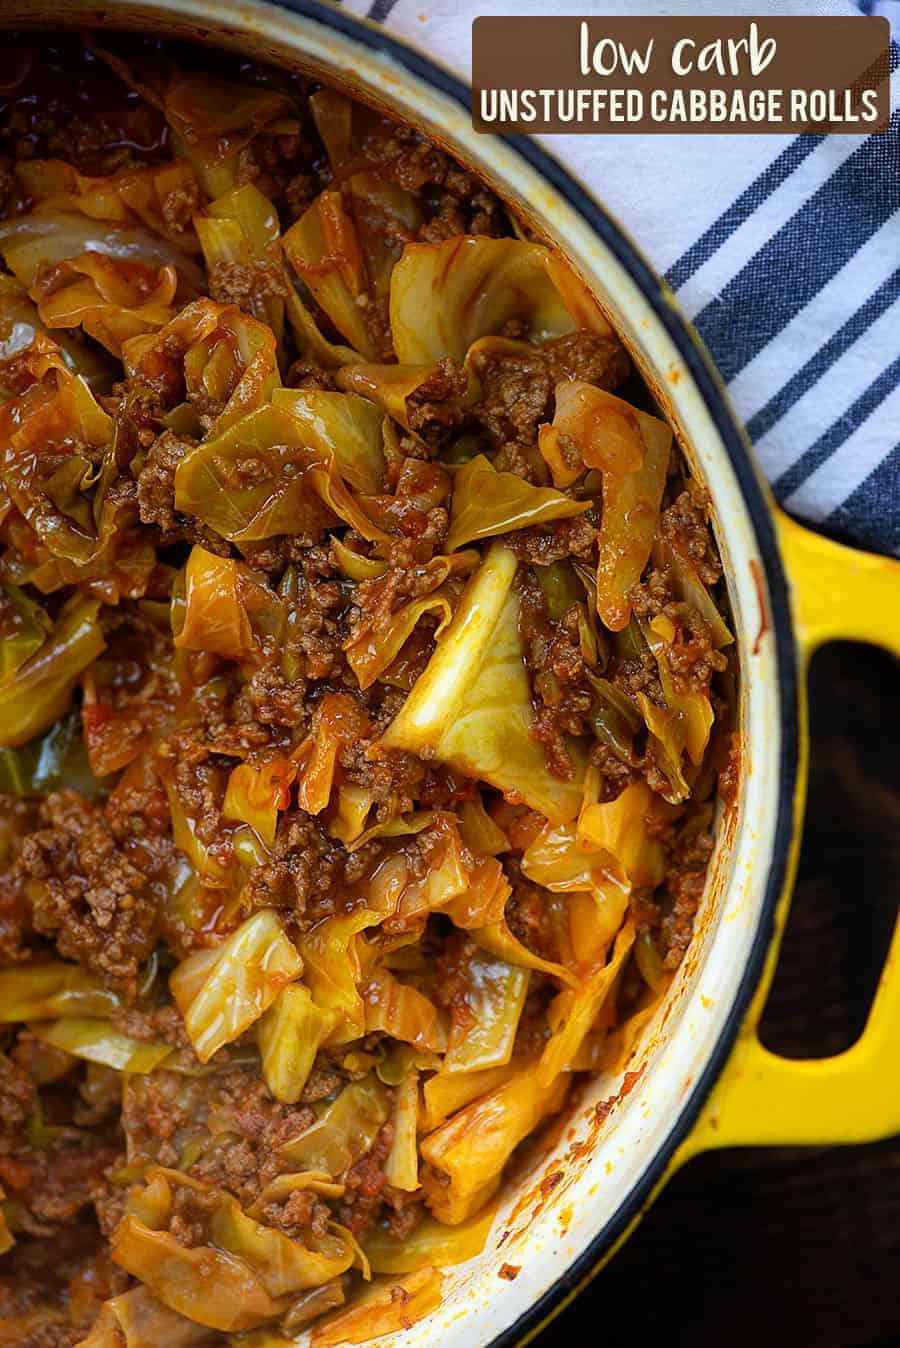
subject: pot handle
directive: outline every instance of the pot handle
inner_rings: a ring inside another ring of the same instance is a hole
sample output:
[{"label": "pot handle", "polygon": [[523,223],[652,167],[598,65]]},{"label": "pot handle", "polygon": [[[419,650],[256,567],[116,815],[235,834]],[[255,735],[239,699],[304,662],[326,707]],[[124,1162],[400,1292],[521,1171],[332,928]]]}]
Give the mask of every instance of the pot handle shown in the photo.
[{"label": "pot handle", "polygon": [[[737,1145],[841,1144],[874,1141],[900,1131],[900,916],[896,924],[887,957],[864,1031],[852,1047],[836,1056],[810,1060],[785,1059],[764,1048],[756,1032],[777,957],[778,945],[789,905],[790,879],[777,916],[777,931],[764,976],[726,1066],[696,1126],[677,1157],[678,1163],[701,1151]],[[781,511],[775,511],[782,554],[789,581],[802,675],[815,649],[833,639],[856,640],[882,646],[900,655],[900,562],[844,547],[798,525]],[[802,793],[797,803],[798,827],[802,822]]]}]

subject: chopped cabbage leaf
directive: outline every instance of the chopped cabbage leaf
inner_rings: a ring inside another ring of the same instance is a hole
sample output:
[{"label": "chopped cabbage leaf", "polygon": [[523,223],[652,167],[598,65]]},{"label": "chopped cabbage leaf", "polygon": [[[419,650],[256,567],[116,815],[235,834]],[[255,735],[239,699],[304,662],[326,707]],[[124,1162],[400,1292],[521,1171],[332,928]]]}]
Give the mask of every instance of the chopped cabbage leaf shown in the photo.
[{"label": "chopped cabbage leaf", "polygon": [[204,413],[215,412],[208,438],[215,438],[243,416],[267,403],[280,378],[277,365],[275,336],[268,326],[241,312],[235,305],[223,305],[203,297],[188,304],[158,332],[135,337],[124,343],[123,358],[127,376],[144,378],[162,390],[171,391],[169,411],[182,403],[186,391],[188,403],[198,401]]},{"label": "chopped cabbage leaf", "polygon": [[157,1298],[173,1310],[202,1325],[225,1332],[252,1328],[276,1317],[283,1306],[267,1293],[261,1281],[244,1261],[222,1250],[213,1249],[205,1245],[189,1248],[183,1246],[168,1232],[152,1229],[133,1216],[126,1216],[116,1228],[110,1241],[113,1261],[145,1284]]},{"label": "chopped cabbage leaf", "polygon": [[210,1348],[213,1340],[210,1329],[185,1318],[162,1303],[143,1286],[138,1286],[103,1303],[98,1318],[87,1337],[79,1341],[77,1348],[124,1348],[153,1348]]},{"label": "chopped cabbage leaf", "polygon": [[119,996],[107,988],[101,980],[75,965],[56,960],[45,963],[35,963],[0,971],[0,1021],[5,1022],[46,1020],[61,1017],[107,1017],[121,1005]]},{"label": "chopped cabbage leaf", "polygon": [[355,582],[380,578],[387,571],[387,563],[381,559],[365,557],[362,553],[354,551],[336,536],[332,536],[330,542],[332,553],[341,572],[346,578]]},{"label": "chopped cabbage leaf", "polygon": [[315,1238],[310,1235],[308,1245],[288,1237],[279,1231],[259,1223],[242,1211],[237,1199],[222,1193],[209,1221],[210,1245],[236,1255],[254,1272],[269,1295],[275,1300],[322,1285],[350,1268],[355,1258],[354,1243],[333,1229]]},{"label": "chopped cabbage leaf", "polygon": [[423,1267],[412,1273],[373,1284],[352,1305],[319,1323],[312,1329],[311,1348],[327,1348],[344,1343],[364,1344],[388,1334],[402,1332],[424,1318],[441,1304],[442,1275],[436,1267]]},{"label": "chopped cabbage leaf", "polygon": [[420,1150],[425,1160],[449,1182],[425,1173],[423,1183],[427,1203],[436,1218],[450,1225],[457,1225],[470,1217],[491,1198],[499,1185],[503,1168],[518,1144],[535,1129],[543,1119],[561,1109],[568,1087],[567,1077],[558,1074],[550,1083],[536,1079],[534,1070],[528,1069],[465,1107],[421,1141]]},{"label": "chopped cabbage leaf", "polygon": [[604,960],[610,947],[626,916],[631,890],[629,885],[611,879],[588,892],[578,892],[570,895],[567,904],[569,932],[573,958],[581,968],[592,969]]},{"label": "chopped cabbage leaf", "polygon": [[214,293],[221,278],[226,281],[233,269],[243,268],[253,273],[255,279],[266,278],[268,284],[252,287],[241,306],[255,318],[271,327],[280,346],[284,335],[285,305],[284,295],[289,284],[283,273],[281,259],[280,228],[277,212],[268,199],[250,182],[230,189],[208,204],[205,214],[194,216],[194,224],[203,252],[211,289]]},{"label": "chopped cabbage leaf", "polygon": [[333,1177],[341,1176],[370,1149],[390,1113],[390,1092],[372,1072],[365,1077],[348,1084],[331,1104],[326,1106],[315,1123],[296,1138],[284,1144],[282,1153],[287,1163],[304,1169],[322,1171]]},{"label": "chopped cabbage leaf", "polygon": [[[343,518],[366,538],[384,538],[385,534],[371,522],[344,482],[336,436],[334,453],[328,453],[326,437],[317,444],[309,426],[282,405],[260,407],[190,450],[179,463],[175,477],[176,508],[197,516],[223,537],[242,543],[298,530],[316,533]],[[359,398],[331,407],[338,435],[344,428],[339,421],[354,417],[365,404]],[[243,469],[249,452],[265,473],[249,479]],[[351,461],[350,471],[360,475],[360,465],[344,435],[344,456]],[[345,400],[350,395],[330,395]]]},{"label": "chopped cabbage leaf", "polygon": [[368,732],[370,727],[368,715],[351,695],[344,693],[327,693],[321,699],[314,710],[310,735],[295,753],[296,758],[308,751],[297,791],[297,800],[300,807],[310,814],[319,814],[328,806],[334,784],[338,757],[345,745],[363,738]]},{"label": "chopped cabbage leaf", "polygon": [[282,756],[276,756],[257,766],[247,763],[240,763],[233,768],[228,779],[222,811],[225,818],[240,820],[250,825],[268,848],[274,843],[279,811],[287,808],[290,802],[290,787],[296,773],[296,765]]},{"label": "chopped cabbage leaf", "polygon": [[442,909],[458,928],[469,930],[489,927],[498,923],[503,919],[506,903],[511,893],[511,887],[499,862],[492,857],[480,856],[470,872],[469,884],[463,892],[454,896]]},{"label": "chopped cabbage leaf", "polygon": [[365,1032],[365,1007],[357,985],[362,975],[357,942],[360,931],[381,922],[383,914],[366,909],[324,919],[298,938],[298,946],[305,968],[304,981],[309,985],[316,1006],[335,1014],[335,1027],[326,1041],[329,1045],[342,1044],[363,1036]]},{"label": "chopped cabbage leaf", "polygon": [[410,1065],[402,1077],[395,1091],[394,1110],[392,1118],[393,1136],[391,1147],[385,1162],[385,1174],[387,1182],[395,1188],[408,1192],[414,1192],[419,1188],[417,1132],[419,1109],[419,1074],[414,1065]]},{"label": "chopped cabbage leaf", "polygon": [[383,444],[383,420],[378,410],[369,401],[355,394],[312,388],[305,389],[279,388],[273,393],[272,404],[291,413],[302,428],[302,443],[307,446],[315,462],[326,462],[333,457],[342,476],[354,490],[370,495],[382,492],[385,480],[385,462]]},{"label": "chopped cabbage leaf", "polygon": [[15,747],[23,745],[60,719],[67,712],[75,688],[83,672],[105,648],[106,642],[99,620],[100,602],[96,599],[75,597],[63,608],[46,638],[34,653],[17,668],[9,671],[0,681],[0,747]]},{"label": "chopped cabbage leaf", "polygon": [[402,365],[430,365],[449,355],[461,362],[476,339],[499,331],[513,318],[526,320],[532,341],[544,341],[571,331],[575,325],[548,270],[549,251],[540,245],[514,239],[479,236],[460,236],[436,243],[409,243],[391,275],[390,319],[397,361]]},{"label": "chopped cabbage leaf", "polygon": [[648,729],[648,749],[666,780],[669,788],[664,797],[673,804],[681,803],[689,797],[691,790],[690,783],[685,775],[683,758],[687,740],[687,727],[683,716],[676,710],[658,707],[642,692],[638,692],[637,699]]},{"label": "chopped cabbage leaf", "polygon": [[438,365],[360,364],[347,364],[338,373],[335,380],[341,388],[370,400],[407,431],[411,432],[409,400],[423,384],[438,371]]},{"label": "chopped cabbage leaf", "polygon": [[194,233],[175,222],[170,207],[172,199],[199,196],[196,176],[190,163],[183,159],[144,168],[129,168],[117,173],[95,177],[79,173],[74,166],[62,159],[18,161],[14,172],[37,209],[80,213],[93,220],[128,226],[137,224],[168,240],[181,251],[197,252],[199,247]]},{"label": "chopped cabbage leaf", "polygon": [[257,1040],[260,1051],[263,1078],[273,1096],[284,1103],[293,1104],[299,1100],[313,1066],[317,1051],[333,1027],[333,1014],[316,1006],[308,988],[298,983],[283,988],[270,1008],[258,1023]]},{"label": "chopped cabbage leaf", "polygon": [[557,823],[573,818],[580,806],[583,766],[576,752],[576,772],[571,782],[555,778],[547,770],[542,749],[530,736],[531,694],[518,627],[519,600],[512,587],[518,560],[509,548],[495,542],[470,581],[457,606],[453,620],[443,634],[428,665],[381,740],[385,747],[430,753],[469,776],[479,778],[519,798]]},{"label": "chopped cabbage leaf", "polygon": [[468,1104],[505,1083],[521,1072],[523,1065],[521,1058],[511,1058],[505,1065],[481,1069],[466,1073],[449,1073],[442,1068],[427,1079],[423,1088],[423,1104],[421,1127],[424,1132],[432,1132],[449,1117]]},{"label": "chopped cabbage leaf", "polygon": [[4,597],[0,606],[0,682],[26,662],[41,646],[52,629],[52,621],[43,607],[30,597],[20,587],[13,585],[3,585],[0,590]]},{"label": "chopped cabbage leaf", "polygon": [[650,621],[638,619],[641,632],[656,660],[661,684],[668,709],[674,716],[669,747],[672,753],[680,757],[679,740],[694,765],[699,766],[703,760],[714,719],[714,714],[708,693],[700,689],[678,689],[668,657],[672,644],[669,636],[674,635],[673,625],[664,615]]},{"label": "chopped cabbage leaf", "polygon": [[352,393],[343,393],[317,389],[295,389],[279,388],[274,391],[272,401],[274,406],[283,408],[292,414],[302,428],[301,443],[310,450],[315,461],[324,462],[333,456],[344,480],[356,491],[366,494],[376,494],[384,489],[385,466],[382,436],[382,418],[377,408],[364,398]]},{"label": "chopped cabbage leaf", "polygon": [[[20,363],[19,358],[27,359],[29,351],[36,354],[39,338],[49,339],[37,309],[24,287],[11,276],[0,274],[0,401],[8,386],[10,396],[20,390],[19,382],[13,375]],[[107,392],[114,379],[114,367],[108,359],[89,345],[69,337],[63,331],[57,331],[53,339],[63,363],[71,373],[82,375],[93,393]]]},{"label": "chopped cabbage leaf", "polygon": [[530,973],[522,968],[488,956],[486,952],[477,950],[466,960],[464,998],[473,1019],[469,1024],[458,1020],[452,1025],[442,1071],[449,1073],[469,1073],[506,1065],[512,1056],[515,1039],[528,988]]},{"label": "chopped cabbage leaf", "polygon": [[13,216],[0,222],[0,251],[8,268],[20,283],[29,288],[33,285],[39,268],[91,253],[126,261],[136,261],[155,268],[170,266],[197,292],[205,288],[204,276],[194,259],[168,241],[138,226],[122,227],[95,221],[75,212],[40,210],[27,215]]},{"label": "chopped cabbage leaf", "polygon": [[568,984],[576,983],[577,979],[573,972],[564,965],[543,959],[530,950],[514,935],[504,917],[497,923],[481,928],[472,929],[469,933],[475,944],[500,959],[518,967],[546,974]]},{"label": "chopped cabbage leaf", "polygon": [[609,963],[597,968],[577,989],[566,988],[559,993],[550,1008],[549,1017],[553,1033],[545,1045],[535,1074],[538,1085],[543,1089],[550,1089],[560,1076],[570,1070],[584,1039],[596,1021],[613,990],[616,980],[635,939],[635,926],[629,917],[616,938]]},{"label": "chopped cabbage leaf", "polygon": [[666,573],[676,600],[691,605],[709,625],[715,650],[734,643],[734,638],[716,604],[699,575],[692,561],[657,533],[652,546],[652,557],[655,565]]},{"label": "chopped cabbage leaf", "polygon": [[598,803],[588,785],[577,827],[577,847],[589,854],[589,849],[596,849],[614,863],[611,869],[614,877],[637,887],[657,887],[665,875],[666,856],[658,825],[672,816],[672,810],[643,780],[629,786],[610,802]]},{"label": "chopped cabbage leaf", "polygon": [[553,429],[576,445],[585,466],[601,471],[603,486],[603,506],[598,544],[597,611],[608,629],[618,632],[627,625],[632,611],[628,597],[650,557],[671,452],[672,432],[667,423],[646,414],[616,396],[579,380],[557,385]]},{"label": "chopped cabbage leaf", "polygon": [[[335,517],[317,494],[310,470],[317,457],[307,449],[297,420],[288,412],[270,405],[254,410],[226,428],[220,435],[208,438],[184,455],[175,473],[175,503],[178,510],[197,517],[223,537],[237,542],[254,541],[287,532],[301,531],[315,533],[335,522]],[[245,467],[249,454],[260,469],[250,477],[246,474]]]},{"label": "chopped cabbage leaf", "polygon": [[477,792],[472,799],[462,801],[458,808],[460,833],[466,845],[475,853],[491,856],[510,850],[511,846],[510,840],[497,823],[488,813],[484,805],[481,792]]},{"label": "chopped cabbage leaf", "polygon": [[255,652],[254,635],[241,590],[241,571],[249,570],[237,561],[210,553],[196,544],[191,550],[185,570],[185,594],[182,626],[175,636],[175,645],[186,649],[207,651],[240,661]]},{"label": "chopped cabbage leaf", "polygon": [[480,1253],[486,1244],[495,1216],[491,1207],[460,1224],[450,1227],[432,1217],[426,1217],[412,1233],[400,1239],[379,1227],[365,1236],[365,1248],[374,1274],[403,1274],[434,1265],[444,1268],[465,1262]]},{"label": "chopped cabbage leaf", "polygon": [[326,191],[320,194],[299,220],[294,223],[283,237],[284,252],[292,266],[339,332],[364,359],[377,360],[380,353],[373,339],[357,299],[365,293],[364,263],[354,221],[345,208],[341,192]]},{"label": "chopped cabbage leaf", "polygon": [[381,1031],[400,1041],[410,1044],[421,1050],[443,1053],[447,1046],[447,1034],[437,1007],[412,984],[403,984],[384,967],[376,967],[366,978],[361,988],[362,997],[365,1004],[365,1033]]},{"label": "chopped cabbage leaf", "polygon": [[[236,1039],[268,1010],[284,986],[299,977],[304,965],[295,948],[285,935],[277,915],[270,909],[264,909],[248,919],[214,951],[201,950],[183,960],[170,975],[170,989],[184,1017],[186,1031],[201,1062],[207,1062],[220,1048]],[[197,968],[203,972],[199,990],[195,984]]]},{"label": "chopped cabbage leaf", "polygon": [[79,1058],[121,1071],[143,1075],[153,1071],[172,1055],[174,1048],[169,1044],[137,1041],[117,1031],[110,1021],[91,1018],[69,1017],[55,1021],[29,1024],[29,1031],[43,1043],[65,1051]]},{"label": "chopped cabbage leaf", "polygon": [[589,288],[562,255],[556,252],[549,252],[546,261],[547,271],[560,294],[577,328],[590,330],[609,337],[614,336],[614,331]]},{"label": "chopped cabbage leaf", "polygon": [[139,261],[110,258],[98,253],[87,252],[58,264],[46,278],[39,278],[31,292],[37,301],[40,318],[48,329],[81,327],[113,355],[121,358],[124,343],[131,338],[159,330],[175,316],[174,302],[179,286],[179,277],[171,264],[156,268]]},{"label": "chopped cabbage leaf", "polygon": [[444,586],[431,593],[410,601],[388,617],[386,622],[380,623],[376,617],[356,631],[344,646],[348,663],[356,676],[360,689],[365,690],[378,680],[392,664],[417,626],[421,618],[428,614],[436,616],[438,621],[433,633],[434,639],[438,639],[451,621],[455,602],[458,597],[451,586]]},{"label": "chopped cabbage leaf", "polygon": [[454,477],[448,552],[476,540],[582,514],[591,507],[592,501],[578,501],[553,489],[533,486],[515,473],[497,471],[484,455],[478,454],[462,466]]}]

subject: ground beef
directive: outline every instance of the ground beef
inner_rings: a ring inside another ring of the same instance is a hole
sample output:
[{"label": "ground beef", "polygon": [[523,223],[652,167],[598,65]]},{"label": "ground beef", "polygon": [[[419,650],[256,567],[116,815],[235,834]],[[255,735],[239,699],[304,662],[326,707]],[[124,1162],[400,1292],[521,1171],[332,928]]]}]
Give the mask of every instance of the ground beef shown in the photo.
[{"label": "ground beef", "polygon": [[130,1038],[140,1042],[165,1043],[184,1048],[189,1043],[181,1013],[175,1006],[167,1005],[152,1007],[136,1005],[113,1011],[112,1019],[116,1029]]},{"label": "ground beef", "polygon": [[252,315],[261,310],[265,299],[284,297],[287,293],[287,283],[282,266],[268,262],[223,262],[218,263],[209,270],[209,293],[212,298],[221,303],[233,303]]},{"label": "ground beef", "polygon": [[464,405],[468,393],[469,381],[462,367],[449,356],[439,361],[435,369],[409,396],[406,404],[410,430],[436,449],[451,435],[465,425],[468,419]]},{"label": "ground beef", "polygon": [[548,767],[553,774],[568,780],[574,775],[574,767],[567,745],[567,736],[582,736],[590,729],[588,719],[594,700],[579,642],[578,607],[574,605],[561,620],[552,620],[549,616],[546,598],[532,571],[522,568],[518,578],[520,599],[519,628],[526,665],[530,674],[534,707],[531,734],[543,746]]},{"label": "ground beef", "polygon": [[320,1054],[304,1087],[301,1097],[301,1103],[306,1104],[316,1103],[333,1095],[340,1090],[346,1081],[346,1076],[330,1065],[326,1057]]},{"label": "ground beef", "polygon": [[481,400],[471,413],[487,432],[496,448],[501,449],[510,442],[529,445],[537,443],[537,426],[552,419],[551,403],[554,385],[546,359],[538,348],[525,348],[514,354],[494,355],[489,349],[473,359],[473,368],[481,384]]},{"label": "ground beef", "polygon": [[598,798],[600,802],[608,802],[617,798],[625,788],[640,779],[640,770],[639,761],[626,762],[604,743],[597,741],[590,748],[590,762],[599,768],[601,776],[601,787]]},{"label": "ground beef", "polygon": [[665,954],[664,966],[668,971],[677,968],[691,940],[695,917],[705,885],[707,867],[715,841],[709,829],[699,826],[696,818],[689,821],[676,842],[667,870],[665,885],[665,895],[668,901],[667,910],[662,920],[662,931]]},{"label": "ground beef", "polygon": [[674,628],[674,638],[665,653],[666,662],[671,673],[674,688],[678,693],[707,692],[713,675],[727,668],[727,658],[714,647],[710,626],[691,604],[672,601],[668,574],[655,568],[649,572],[645,581],[633,587],[629,595],[635,615],[652,619],[661,615],[669,620]]},{"label": "ground beef", "polygon": [[707,585],[714,585],[721,577],[722,567],[711,536],[708,522],[710,505],[708,494],[701,484],[692,479],[687,489],[680,493],[672,504],[662,512],[660,519],[660,533],[676,550],[693,563],[702,581]]},{"label": "ground beef", "polygon": [[32,1108],[35,1096],[35,1086],[28,1073],[24,1068],[3,1054],[0,1058],[0,1138],[8,1138],[22,1129]]},{"label": "ground beef", "polygon": [[585,514],[577,517],[555,521],[545,527],[537,526],[517,531],[505,537],[505,541],[522,560],[538,566],[547,566],[570,557],[590,558],[596,544],[597,530]]},{"label": "ground beef", "polygon": [[322,823],[299,810],[288,810],[280,819],[270,860],[255,868],[250,875],[244,897],[249,907],[276,907],[294,927],[305,929],[312,920],[333,911],[337,888],[343,876],[347,853],[341,844],[328,833]]},{"label": "ground beef", "polygon": [[292,362],[284,378],[284,382],[287,387],[302,389],[318,389],[326,391],[334,391],[336,387],[333,372],[319,365],[306,355]]},{"label": "ground beef", "polygon": [[384,1164],[390,1151],[394,1133],[393,1124],[389,1122],[381,1128],[372,1148],[349,1169],[344,1178],[346,1189],[344,1197],[337,1204],[337,1219],[355,1235],[360,1236],[373,1224],[382,1205],[381,1195],[386,1183]]},{"label": "ground beef", "polygon": [[[510,350],[489,346],[473,354],[472,367],[481,384],[481,399],[469,413],[487,432],[495,446],[509,457],[509,444],[536,446],[538,425],[552,420],[554,389],[557,383],[571,379],[585,380],[605,389],[615,389],[627,378],[631,363],[617,339],[588,331],[578,331],[553,340],[539,347],[520,344]],[[515,459],[507,458],[501,465],[517,472]]]},{"label": "ground beef", "polygon": [[155,438],[146,455],[137,478],[137,499],[141,522],[146,525],[154,525],[159,529],[163,546],[179,541],[198,543],[208,551],[221,556],[230,556],[231,549],[228,543],[193,517],[176,510],[174,502],[175,491],[174,484],[175,473],[182,458],[193,445],[171,431],[167,430]]},{"label": "ground beef", "polygon": [[259,1204],[258,1218],[263,1224],[281,1231],[290,1238],[303,1241],[310,1237],[314,1243],[327,1234],[332,1217],[331,1208],[311,1190],[296,1190],[284,1201],[264,1201]]},{"label": "ground beef", "polygon": [[106,1173],[121,1155],[117,1141],[105,1138],[103,1132],[94,1132],[89,1139],[82,1135],[54,1140],[42,1147],[25,1146],[12,1152],[0,1153],[0,1182],[11,1200],[19,1205],[19,1217],[24,1230],[33,1236],[51,1235],[60,1227],[74,1222],[91,1203],[96,1195],[106,1192],[108,1184]]},{"label": "ground beef", "polygon": [[366,154],[378,172],[397,182],[409,192],[420,194],[426,207],[426,220],[419,234],[422,239],[434,242],[461,234],[480,234],[499,236],[510,232],[503,204],[476,176],[463,169],[434,145],[410,127],[384,121],[380,135],[372,136],[366,147]]},{"label": "ground beef", "polygon": [[109,979],[133,997],[139,968],[152,949],[157,931],[157,907],[163,892],[157,859],[136,840],[118,843],[101,808],[69,790],[52,793],[41,803],[38,820],[40,827],[22,841],[13,874],[31,905],[34,930],[54,939],[60,954]]},{"label": "ground beef", "polygon": [[71,1348],[82,1341],[96,1317],[102,1301],[127,1289],[129,1276],[116,1267],[101,1248],[100,1233],[92,1225],[80,1224],[60,1229],[54,1236],[40,1240],[20,1239],[12,1250],[4,1256],[0,1270],[0,1341],[12,1348]]},{"label": "ground beef", "polygon": [[304,1132],[315,1121],[316,1115],[307,1105],[284,1105],[274,1100],[261,1080],[251,1070],[235,1069],[221,1074],[215,1081],[207,1107],[206,1127],[215,1141],[189,1171],[193,1175],[232,1192],[245,1206],[256,1199],[262,1189],[285,1169],[280,1147]]}]

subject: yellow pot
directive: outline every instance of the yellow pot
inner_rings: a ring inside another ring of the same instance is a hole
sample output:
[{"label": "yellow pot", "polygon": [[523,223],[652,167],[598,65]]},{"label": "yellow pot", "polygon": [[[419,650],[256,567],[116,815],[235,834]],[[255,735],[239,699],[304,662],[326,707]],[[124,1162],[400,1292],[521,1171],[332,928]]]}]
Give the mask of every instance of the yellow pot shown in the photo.
[{"label": "yellow pot", "polygon": [[692,947],[627,1070],[596,1078],[540,1156],[508,1185],[482,1254],[448,1273],[443,1304],[432,1316],[401,1336],[404,1348],[467,1348],[525,1342],[604,1265],[676,1168],[701,1150],[744,1144],[863,1143],[900,1131],[900,926],[895,936],[864,1034],[849,1051],[822,1061],[787,1061],[762,1048],[755,1031],[774,969],[798,851],[804,803],[807,745],[804,676],[812,650],[833,637],[869,641],[900,653],[900,564],[838,546],[795,525],[772,506],[712,365],[666,287],[591,193],[532,141],[476,135],[471,128],[468,91],[426,57],[320,0],[293,0],[281,7],[258,0],[130,0],[5,0],[0,21],[6,27],[103,26],[198,39],[322,76],[409,119],[472,166],[569,257],[594,289],[673,424],[694,470],[712,493],[741,661],[740,721],[743,765],[736,807],[720,820],[717,845]]}]

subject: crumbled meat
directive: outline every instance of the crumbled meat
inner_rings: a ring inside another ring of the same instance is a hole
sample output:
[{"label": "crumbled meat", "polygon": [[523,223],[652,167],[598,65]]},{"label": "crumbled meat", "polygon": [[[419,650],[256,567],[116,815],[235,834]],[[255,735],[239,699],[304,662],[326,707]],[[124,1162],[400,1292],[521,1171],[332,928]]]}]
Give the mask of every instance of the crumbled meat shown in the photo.
[{"label": "crumbled meat", "polygon": [[337,887],[343,875],[347,853],[341,844],[329,835],[320,822],[299,810],[290,810],[281,817],[270,859],[254,869],[248,882],[245,900],[250,907],[276,907],[289,920],[303,930],[313,917],[321,917],[333,910]]},{"label": "crumbled meat", "polygon": [[669,908],[662,920],[662,930],[665,946],[664,966],[668,971],[677,968],[691,940],[695,917],[705,885],[707,867],[715,841],[707,828],[697,827],[693,821],[689,821],[676,843],[666,874],[665,891],[669,901]]},{"label": "crumbled meat", "polygon": [[263,308],[265,298],[282,298],[287,292],[287,282],[281,267],[268,262],[222,262],[217,263],[209,272],[209,291],[212,298],[221,303],[232,303],[251,313]]},{"label": "crumbled meat", "polygon": [[373,1223],[382,1205],[382,1192],[386,1183],[384,1164],[389,1154],[394,1134],[393,1124],[388,1122],[381,1129],[371,1149],[348,1170],[344,1178],[346,1190],[337,1207],[338,1220],[356,1236],[362,1235]]},{"label": "crumbled meat", "polygon": [[[470,413],[485,429],[498,449],[507,454],[510,443],[526,446],[536,445],[538,425],[551,420],[554,389],[557,383],[572,379],[585,380],[607,390],[617,388],[627,376],[630,368],[627,356],[617,339],[581,330],[553,340],[540,347],[522,344],[490,345],[473,353],[472,366],[481,384],[481,399]],[[518,472],[515,460],[504,460],[503,466]]]},{"label": "crumbled meat", "polygon": [[154,943],[157,924],[157,905],[162,896],[159,861],[138,839],[118,843],[102,810],[70,789],[50,794],[40,805],[38,829],[23,839],[13,872],[32,907],[32,919],[35,931],[55,939],[59,953],[110,979],[133,997],[140,965],[148,956]]},{"label": "crumbled meat", "polygon": [[558,520],[544,527],[536,526],[520,530],[507,536],[505,541],[522,560],[538,566],[547,566],[570,557],[589,558],[596,544],[597,530],[585,514],[577,517]]},{"label": "crumbled meat", "polygon": [[164,545],[182,539],[192,543],[198,543],[208,551],[221,556],[229,556],[232,550],[223,539],[196,519],[176,510],[174,478],[179,464],[191,444],[167,429],[154,440],[147,453],[137,479],[137,498],[141,522],[146,525],[155,525],[160,531]]},{"label": "crumbled meat", "polygon": [[660,532],[676,550],[693,563],[702,581],[707,585],[714,585],[722,575],[722,567],[710,534],[709,525],[709,497],[702,485],[691,479],[690,484],[660,516]]},{"label": "crumbled meat", "polygon": [[466,422],[464,404],[468,392],[469,382],[463,369],[448,356],[439,361],[434,371],[408,396],[406,405],[409,421],[409,429],[432,446],[439,446],[449,434],[459,429]]}]

